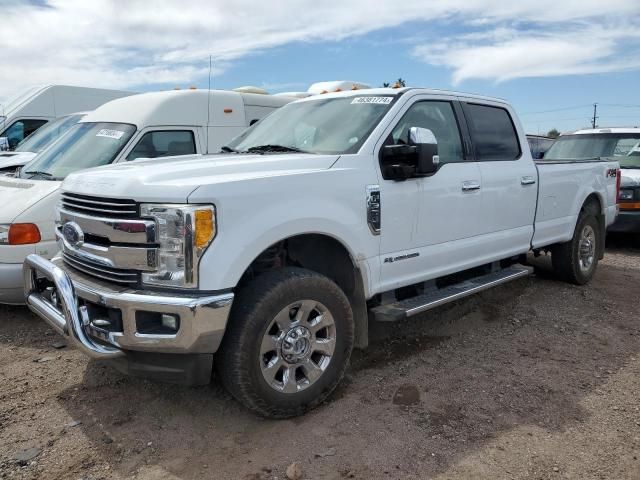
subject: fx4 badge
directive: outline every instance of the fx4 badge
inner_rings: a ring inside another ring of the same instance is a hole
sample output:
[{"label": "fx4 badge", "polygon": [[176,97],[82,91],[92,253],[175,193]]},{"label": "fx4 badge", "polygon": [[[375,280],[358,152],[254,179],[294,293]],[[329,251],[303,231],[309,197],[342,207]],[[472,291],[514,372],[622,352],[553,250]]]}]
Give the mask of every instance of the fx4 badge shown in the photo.
[{"label": "fx4 badge", "polygon": [[415,252],[413,253],[407,254],[394,257],[388,257],[384,259],[384,263],[393,263],[401,260],[405,260],[417,257],[419,256],[419,252]]},{"label": "fx4 badge", "polygon": [[617,174],[617,169],[615,169],[611,168],[613,169],[608,169],[606,173],[606,177],[609,178],[617,177],[618,173]]}]

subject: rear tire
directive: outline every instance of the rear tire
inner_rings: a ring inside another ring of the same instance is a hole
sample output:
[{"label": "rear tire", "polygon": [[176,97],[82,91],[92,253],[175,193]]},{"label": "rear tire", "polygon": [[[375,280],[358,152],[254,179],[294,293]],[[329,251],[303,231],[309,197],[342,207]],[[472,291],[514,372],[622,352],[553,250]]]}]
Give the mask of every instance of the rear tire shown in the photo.
[{"label": "rear tire", "polygon": [[573,237],[569,242],[555,245],[552,250],[552,263],[555,274],[562,280],[578,285],[583,285],[589,282],[594,276],[599,259],[599,253],[604,246],[600,244],[602,237],[600,230],[600,223],[595,215],[587,209],[580,213]]},{"label": "rear tire", "polygon": [[237,293],[221,348],[216,357],[216,369],[226,389],[246,407],[264,417],[285,418],[300,415],[320,404],[330,395],[344,376],[354,343],[354,322],[351,307],[343,291],[330,279],[317,273],[299,268],[285,268],[264,273],[240,289]]}]

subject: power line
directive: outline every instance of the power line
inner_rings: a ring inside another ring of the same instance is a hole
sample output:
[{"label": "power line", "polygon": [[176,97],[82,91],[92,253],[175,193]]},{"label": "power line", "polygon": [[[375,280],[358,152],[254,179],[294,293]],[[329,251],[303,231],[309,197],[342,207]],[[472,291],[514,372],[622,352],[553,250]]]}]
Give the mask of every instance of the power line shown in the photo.
[{"label": "power line", "polygon": [[593,108],[592,128],[595,129],[596,127],[596,123],[598,118],[597,113],[597,108],[598,104],[594,102],[593,106],[594,110]]},{"label": "power line", "polygon": [[640,104],[613,104],[601,103],[600,105],[612,107],[629,108],[640,108]]},{"label": "power line", "polygon": [[520,115],[532,115],[537,114],[552,113],[561,111],[576,110],[580,109],[589,108],[592,106],[588,104],[584,105],[572,107],[567,107],[549,110],[542,111],[530,112],[521,113]]}]

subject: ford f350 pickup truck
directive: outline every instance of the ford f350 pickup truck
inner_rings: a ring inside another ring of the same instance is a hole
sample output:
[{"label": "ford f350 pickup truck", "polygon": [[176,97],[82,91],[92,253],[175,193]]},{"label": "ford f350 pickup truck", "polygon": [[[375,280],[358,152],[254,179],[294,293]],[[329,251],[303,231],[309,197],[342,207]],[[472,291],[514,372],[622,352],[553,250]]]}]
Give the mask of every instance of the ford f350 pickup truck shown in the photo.
[{"label": "ford f350 pickup truck", "polygon": [[401,321],[426,310],[531,273],[520,263],[528,252],[550,251],[555,272],[566,281],[582,285],[590,280],[603,253],[605,228],[616,219],[619,182],[618,164],[607,160],[533,162],[524,132],[512,107],[502,100],[430,89],[402,88],[330,93],[296,101],[271,114],[222,148],[227,154],[157,162],[149,169],[145,161],[95,169],[71,175],[64,181],[58,228],[61,255],[51,261],[32,254],[25,262],[25,295],[28,306],[90,357],[109,360],[126,372],[188,383],[209,383],[214,365],[225,387],[242,403],[264,417],[297,416],[325,400],[343,378],[353,347],[366,347],[369,321]]}]

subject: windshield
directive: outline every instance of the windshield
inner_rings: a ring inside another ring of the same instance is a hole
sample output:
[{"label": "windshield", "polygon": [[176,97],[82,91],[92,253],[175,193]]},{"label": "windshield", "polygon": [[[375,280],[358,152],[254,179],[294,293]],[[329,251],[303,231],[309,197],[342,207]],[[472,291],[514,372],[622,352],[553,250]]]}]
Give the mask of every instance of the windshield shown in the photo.
[{"label": "windshield", "polygon": [[19,152],[28,152],[39,153],[65,133],[84,116],[81,114],[61,117],[45,125],[27,137],[16,147],[14,151]]},{"label": "windshield", "polygon": [[234,139],[227,147],[240,152],[259,151],[261,147],[281,147],[262,150],[266,151],[301,151],[322,154],[340,154],[356,152],[389,108],[394,96],[348,96],[350,97],[329,98],[291,103],[277,110]]},{"label": "windshield", "polygon": [[20,175],[23,178],[29,178],[37,174],[52,179],[61,179],[78,170],[111,164],[134,133],[136,129],[133,125],[101,122],[99,123],[78,123],[71,127],[66,135],[45,150],[22,168]]},{"label": "windshield", "polygon": [[622,168],[640,168],[640,132],[636,133],[608,133],[565,135],[558,138],[545,155],[544,160],[582,160],[605,157],[612,157],[619,162]]}]

